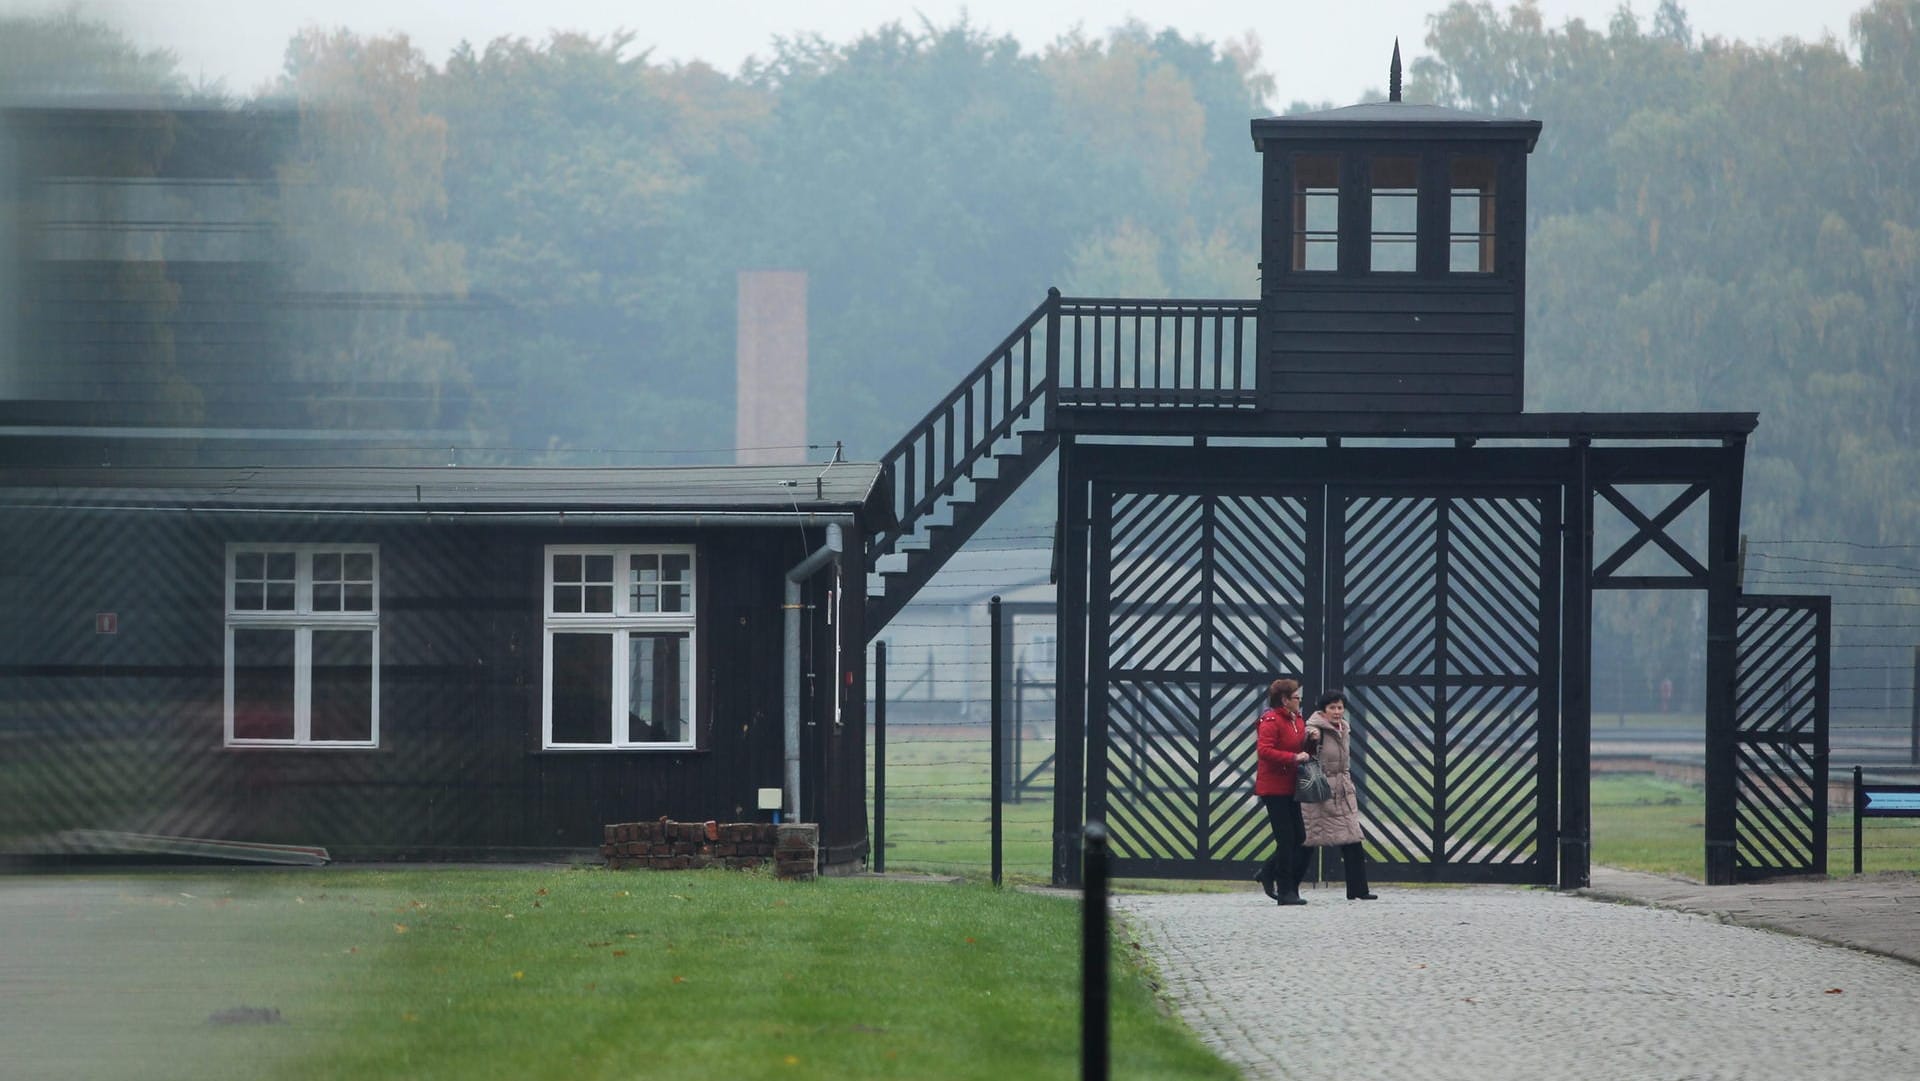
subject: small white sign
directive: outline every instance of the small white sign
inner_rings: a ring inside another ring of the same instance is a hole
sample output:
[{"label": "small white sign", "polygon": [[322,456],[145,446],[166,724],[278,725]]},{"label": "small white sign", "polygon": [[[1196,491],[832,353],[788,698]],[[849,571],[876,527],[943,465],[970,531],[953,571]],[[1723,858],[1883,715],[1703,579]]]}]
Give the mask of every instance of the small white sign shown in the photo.
[{"label": "small white sign", "polygon": [[777,787],[763,787],[758,789],[757,807],[761,810],[779,810],[782,805],[782,790]]}]

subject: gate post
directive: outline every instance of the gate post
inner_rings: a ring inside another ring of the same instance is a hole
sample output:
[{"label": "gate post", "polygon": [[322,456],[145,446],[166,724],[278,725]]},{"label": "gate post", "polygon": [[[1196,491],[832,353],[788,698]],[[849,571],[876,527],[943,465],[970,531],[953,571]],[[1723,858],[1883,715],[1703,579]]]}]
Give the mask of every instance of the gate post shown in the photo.
[{"label": "gate post", "polygon": [[1559,889],[1582,889],[1590,884],[1591,835],[1590,830],[1592,551],[1593,492],[1590,471],[1590,440],[1572,440],[1571,477],[1563,479],[1564,511],[1562,538],[1562,676],[1560,813],[1558,827]]},{"label": "gate post", "polygon": [[1088,494],[1085,482],[1075,474],[1075,446],[1073,434],[1063,432],[1058,450],[1058,527],[1061,532],[1057,591],[1056,732],[1056,778],[1053,814],[1053,884],[1078,885],[1081,877],[1080,848],[1084,774]]},{"label": "gate post", "polygon": [[1729,885],[1736,882],[1736,817],[1737,775],[1735,695],[1739,588],[1737,583],[1738,537],[1744,440],[1740,438],[1713,452],[1715,462],[1709,498],[1706,676],[1705,795],[1706,880],[1709,885]]}]

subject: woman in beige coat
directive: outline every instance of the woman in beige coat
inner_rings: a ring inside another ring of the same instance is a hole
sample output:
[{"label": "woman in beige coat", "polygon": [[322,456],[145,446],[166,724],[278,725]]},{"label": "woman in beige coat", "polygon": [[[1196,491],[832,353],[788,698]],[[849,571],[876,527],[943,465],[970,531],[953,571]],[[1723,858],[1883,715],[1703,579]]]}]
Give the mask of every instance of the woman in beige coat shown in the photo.
[{"label": "woman in beige coat", "polygon": [[1304,821],[1305,844],[1310,847],[1340,847],[1345,874],[1348,899],[1377,900],[1367,885],[1362,828],[1357,801],[1357,793],[1351,773],[1349,749],[1350,731],[1343,692],[1332,690],[1321,694],[1307,723],[1309,742],[1330,783],[1331,797],[1323,802],[1299,804]]}]

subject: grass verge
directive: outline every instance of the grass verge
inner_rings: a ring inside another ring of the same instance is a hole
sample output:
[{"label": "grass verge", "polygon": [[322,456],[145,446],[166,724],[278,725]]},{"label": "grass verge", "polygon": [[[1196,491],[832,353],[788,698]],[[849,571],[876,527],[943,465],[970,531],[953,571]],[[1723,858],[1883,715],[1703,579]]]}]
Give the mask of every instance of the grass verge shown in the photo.
[{"label": "grass verge", "polygon": [[[0,976],[10,1019],[0,1023],[13,1062],[36,1076],[482,1079],[487,1078],[1069,1078],[1078,1075],[1078,906],[1068,901],[982,887],[843,880],[794,885],[743,872],[617,873],[594,870],[332,870],[0,881],[10,952],[34,938],[27,969]],[[1124,1078],[1227,1079],[1236,1075],[1159,1009],[1144,975],[1124,949],[1114,962],[1113,1075]],[[281,1024],[215,1025],[207,1018],[234,1005],[279,1008]]]}]

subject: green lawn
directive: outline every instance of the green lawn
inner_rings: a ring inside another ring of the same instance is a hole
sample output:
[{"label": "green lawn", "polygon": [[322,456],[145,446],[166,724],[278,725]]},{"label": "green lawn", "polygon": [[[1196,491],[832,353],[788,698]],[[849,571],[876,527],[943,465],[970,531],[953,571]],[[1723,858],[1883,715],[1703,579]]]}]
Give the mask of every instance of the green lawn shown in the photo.
[{"label": "green lawn", "polygon": [[[13,878],[0,881],[0,1044],[20,1076],[107,1078],[678,1078],[1067,1078],[1077,1076],[1079,907],[1069,901],[983,887],[849,880],[783,884],[762,873],[569,870],[322,870]],[[1236,1076],[1161,1011],[1126,949],[1117,952],[1113,1020],[1115,1077],[1226,1079]],[[278,1008],[281,1024],[210,1024],[211,1015],[239,1006]]]},{"label": "green lawn", "polygon": [[[1650,774],[1608,774],[1595,776],[1591,789],[1595,862],[1606,865],[1698,879],[1704,876],[1704,790],[1697,786],[1659,779]],[[1920,871],[1920,819],[1866,819],[1862,834],[1864,871]],[[1853,819],[1849,812],[1828,813],[1828,875],[1846,876],[1852,872]]]}]

